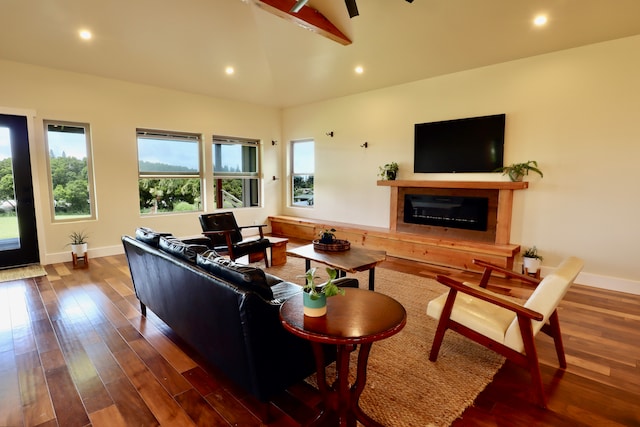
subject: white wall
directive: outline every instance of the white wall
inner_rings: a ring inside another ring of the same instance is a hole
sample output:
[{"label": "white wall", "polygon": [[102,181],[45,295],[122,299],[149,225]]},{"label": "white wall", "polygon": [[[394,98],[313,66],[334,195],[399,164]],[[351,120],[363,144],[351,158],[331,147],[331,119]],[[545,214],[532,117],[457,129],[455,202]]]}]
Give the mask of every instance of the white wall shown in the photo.
[{"label": "white wall", "polygon": [[[210,142],[212,134],[256,138],[264,141],[263,174],[270,178],[265,180],[263,198],[265,208],[236,210],[236,216],[242,224],[264,223],[267,217],[278,212],[281,203],[279,181],[271,181],[271,177],[278,174],[281,145],[271,146],[271,140],[280,138],[280,111],[276,109],[217,99],[85,75],[59,71],[11,62],[0,61],[0,107],[35,111],[31,149],[41,261],[45,264],[71,260],[67,236],[73,230],[85,230],[89,233],[90,257],[122,252],[120,235],[133,233],[137,227],[142,225],[171,232],[180,237],[199,235],[201,230],[196,213],[149,216],[141,216],[138,209],[136,128],[146,128],[201,133],[206,142]],[[53,223],[48,203],[49,196],[43,135],[43,119],[90,123],[97,199],[97,220],[74,223]]]},{"label": "white wall", "polygon": [[[315,206],[311,209],[286,207],[288,197],[283,197],[283,214],[385,227],[389,225],[389,188],[376,186],[378,166],[396,160],[400,166],[399,179],[441,179],[496,180],[507,179],[499,174],[413,174],[413,125],[417,123],[501,113],[507,113],[505,164],[536,160],[545,174],[543,180],[531,175],[530,189],[516,192],[511,241],[526,246],[536,245],[545,257],[545,268],[556,267],[563,258],[572,255],[584,258],[585,266],[579,282],[631,292],[640,292],[640,256],[638,252],[640,197],[637,172],[640,151],[640,36],[510,62],[289,109],[283,111],[283,141],[310,137],[316,140]],[[335,131],[333,139],[325,135],[327,131]],[[366,140],[370,148],[359,147]]]}]

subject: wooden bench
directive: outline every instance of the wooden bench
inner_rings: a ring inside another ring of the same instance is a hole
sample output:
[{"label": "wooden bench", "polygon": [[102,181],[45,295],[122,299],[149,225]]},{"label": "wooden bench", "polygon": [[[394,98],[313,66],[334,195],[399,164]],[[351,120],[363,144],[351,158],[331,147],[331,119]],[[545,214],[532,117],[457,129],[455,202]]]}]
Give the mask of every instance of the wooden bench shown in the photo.
[{"label": "wooden bench", "polygon": [[299,239],[309,241],[317,239],[321,230],[335,228],[337,238],[349,240],[352,245],[378,250],[385,250],[389,256],[413,260],[468,270],[479,271],[479,268],[472,263],[472,259],[479,259],[512,270],[515,256],[520,252],[520,246],[512,244],[499,245],[490,243],[428,237],[415,234],[400,232],[393,232],[388,229],[379,227],[370,227],[353,224],[289,216],[270,216],[271,234],[275,236]]}]

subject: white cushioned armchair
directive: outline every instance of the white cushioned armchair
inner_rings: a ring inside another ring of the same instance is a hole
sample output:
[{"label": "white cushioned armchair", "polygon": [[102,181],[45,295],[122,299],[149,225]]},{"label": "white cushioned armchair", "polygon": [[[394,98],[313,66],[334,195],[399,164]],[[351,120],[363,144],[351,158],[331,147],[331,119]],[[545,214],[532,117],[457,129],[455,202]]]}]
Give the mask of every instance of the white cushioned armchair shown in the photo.
[{"label": "white cushioned armchair", "polygon": [[[426,313],[439,321],[429,358],[432,362],[436,361],[446,330],[451,329],[499,353],[530,371],[538,403],[545,408],[546,403],[534,338],[540,330],[553,338],[560,367],[566,368],[566,363],[557,312],[558,305],[583,267],[583,261],[575,257],[570,257],[561,263],[559,267],[541,280],[506,269],[478,260],[473,262],[486,269],[478,285],[463,283],[442,275],[437,275],[437,280],[450,288],[448,292],[429,302]],[[525,285],[530,285],[535,288],[527,300],[522,304],[513,299],[486,289],[492,272],[500,273],[508,277],[520,279]]]}]

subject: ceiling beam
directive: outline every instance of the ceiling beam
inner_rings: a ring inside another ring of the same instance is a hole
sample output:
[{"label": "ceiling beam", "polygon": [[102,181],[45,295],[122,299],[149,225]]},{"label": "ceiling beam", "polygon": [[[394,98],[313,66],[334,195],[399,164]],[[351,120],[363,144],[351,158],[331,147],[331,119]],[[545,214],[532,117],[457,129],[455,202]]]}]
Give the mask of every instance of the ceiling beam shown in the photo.
[{"label": "ceiling beam", "polygon": [[255,4],[265,10],[273,14],[311,31],[326,37],[343,45],[348,45],[353,42],[323,15],[317,10],[305,5],[296,13],[289,12],[296,3],[296,0],[255,0]]}]

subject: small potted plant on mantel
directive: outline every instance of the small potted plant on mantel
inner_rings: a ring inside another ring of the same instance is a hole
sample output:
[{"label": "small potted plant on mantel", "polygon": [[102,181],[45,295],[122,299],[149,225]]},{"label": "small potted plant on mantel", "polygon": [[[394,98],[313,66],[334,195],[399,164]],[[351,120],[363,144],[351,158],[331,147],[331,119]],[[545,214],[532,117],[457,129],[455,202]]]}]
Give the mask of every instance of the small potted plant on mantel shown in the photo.
[{"label": "small potted plant on mantel", "polygon": [[338,286],[333,282],[337,276],[337,271],[332,268],[326,268],[326,271],[329,276],[329,280],[323,285],[315,285],[315,279],[319,278],[315,275],[316,269],[315,267],[308,270],[305,274],[305,278],[306,282],[303,288],[303,308],[305,316],[314,317],[320,317],[326,315],[327,310],[326,303],[326,298],[337,295],[344,295],[345,291]]},{"label": "small potted plant on mantel", "polygon": [[536,274],[540,269],[543,258],[538,252],[536,246],[526,249],[523,254],[523,266],[526,274]]},{"label": "small potted plant on mantel", "polygon": [[522,181],[524,176],[529,174],[530,171],[539,174],[542,179],[543,173],[538,167],[538,163],[535,161],[528,161],[525,163],[516,163],[496,169],[495,172],[502,172],[503,175],[508,175],[512,182],[518,182]]},{"label": "small potted plant on mantel", "polygon": [[378,176],[380,176],[382,180],[394,180],[396,179],[399,168],[398,164],[395,162],[385,164],[384,166],[379,166],[379,171]]}]

